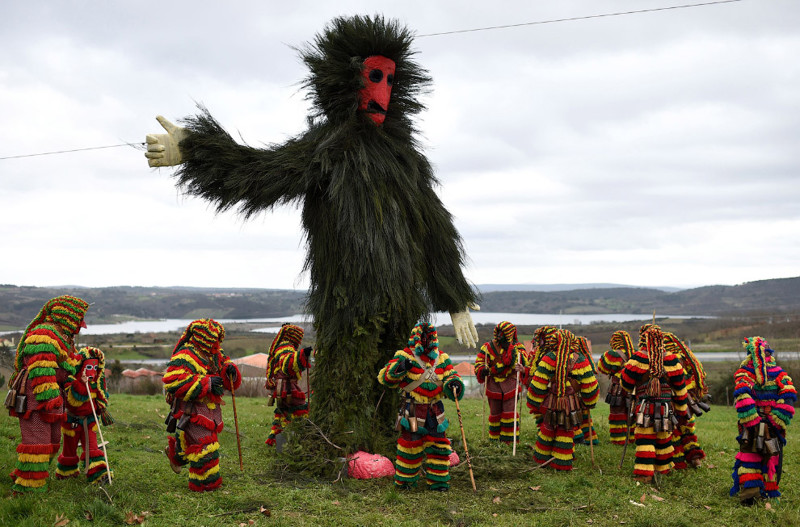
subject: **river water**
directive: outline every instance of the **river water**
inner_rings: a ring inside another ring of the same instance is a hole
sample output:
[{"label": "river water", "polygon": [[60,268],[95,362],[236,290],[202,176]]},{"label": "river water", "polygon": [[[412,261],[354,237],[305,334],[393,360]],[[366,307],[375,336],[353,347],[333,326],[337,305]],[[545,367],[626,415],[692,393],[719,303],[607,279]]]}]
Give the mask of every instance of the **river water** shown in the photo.
[{"label": "river water", "polygon": [[[481,312],[471,312],[473,320],[476,324],[494,324],[506,320],[518,325],[537,325],[590,324],[596,322],[619,322],[648,320],[652,318],[652,314],[590,314],[586,315],[564,314],[538,314]],[[193,320],[189,319],[162,319],[158,320],[127,321],[115,324],[92,324],[81,330],[81,335],[100,335],[122,333],[143,333],[181,331]],[[235,323],[264,324],[253,331],[257,332],[275,333],[283,322],[300,323],[309,323],[311,319],[310,315],[295,314],[276,318],[230,319],[217,319],[222,325]],[[452,325],[449,313],[434,313],[433,323],[438,326]],[[659,315],[659,318],[707,318],[699,317]]]}]

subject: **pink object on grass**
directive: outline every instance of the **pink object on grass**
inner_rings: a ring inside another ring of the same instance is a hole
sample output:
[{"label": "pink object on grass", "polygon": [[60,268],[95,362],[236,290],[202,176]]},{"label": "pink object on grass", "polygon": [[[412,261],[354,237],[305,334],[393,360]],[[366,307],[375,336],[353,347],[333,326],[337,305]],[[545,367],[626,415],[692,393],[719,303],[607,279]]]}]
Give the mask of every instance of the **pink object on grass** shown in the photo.
[{"label": "pink object on grass", "polygon": [[348,475],[353,478],[360,479],[367,479],[378,478],[388,476],[393,476],[395,472],[394,465],[387,457],[376,454],[372,454],[362,451],[358,451],[348,457]]}]

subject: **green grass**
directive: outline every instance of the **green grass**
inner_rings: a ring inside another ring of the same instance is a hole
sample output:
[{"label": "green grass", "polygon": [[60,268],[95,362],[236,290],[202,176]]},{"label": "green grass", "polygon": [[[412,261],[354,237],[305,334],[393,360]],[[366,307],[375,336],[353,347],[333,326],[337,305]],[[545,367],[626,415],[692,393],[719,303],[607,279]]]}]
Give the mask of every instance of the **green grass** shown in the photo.
[{"label": "green grass", "polygon": [[[535,469],[531,456],[535,436],[530,416],[525,414],[516,458],[508,446],[491,444],[482,435],[483,404],[480,399],[464,400],[461,407],[478,492],[473,493],[464,456],[454,403],[448,401],[445,408],[452,425],[448,433],[463,462],[453,469],[450,493],[429,492],[424,489],[396,492],[390,479],[324,481],[283,471],[274,451],[264,445],[272,412],[265,399],[237,398],[245,472],[239,470],[231,400],[223,409],[226,426],[220,437],[223,486],[213,493],[194,493],[187,489],[187,469],[178,476],[171,471],[162,451],[167,441],[163,421],[167,407],[161,396],[111,395],[111,409],[117,424],[104,429],[115,482],[102,488],[78,478],[66,481],[50,479],[48,494],[11,498],[8,479],[0,503],[0,526],[53,526],[59,514],[70,520],[69,526],[124,525],[127,514],[145,515],[145,525],[196,526],[253,524],[282,526],[327,525],[461,525],[465,526],[558,525],[692,526],[701,525],[795,525],[800,517],[800,461],[791,426],[781,485],[784,497],[769,510],[762,505],[745,509],[728,496],[735,450],[735,413],[731,407],[717,406],[699,419],[698,434],[708,457],[701,469],[676,472],[664,478],[659,489],[634,483],[631,477],[634,449],[629,446],[623,470],[618,468],[622,448],[608,443],[607,405],[603,404],[593,414],[602,443],[594,448],[597,469],[592,467],[589,447],[579,446],[574,472],[561,474]],[[16,418],[0,417],[0,461],[5,474],[13,469],[20,434]],[[632,504],[644,496],[644,508]],[[270,517],[260,513],[261,506],[270,511]]]}]

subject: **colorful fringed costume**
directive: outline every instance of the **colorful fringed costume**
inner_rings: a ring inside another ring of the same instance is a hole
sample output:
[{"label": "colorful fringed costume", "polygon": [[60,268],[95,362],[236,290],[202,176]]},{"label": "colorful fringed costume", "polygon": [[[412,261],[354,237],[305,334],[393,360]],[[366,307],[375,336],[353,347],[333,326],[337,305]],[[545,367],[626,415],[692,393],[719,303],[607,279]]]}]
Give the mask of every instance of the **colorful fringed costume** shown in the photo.
[{"label": "colorful fringed costume", "polygon": [[516,326],[504,320],[495,326],[492,340],[483,344],[476,358],[474,369],[478,382],[485,385],[485,392],[489,402],[489,440],[513,443],[515,428],[518,439],[519,433],[519,418],[516,408],[516,402],[524,390],[522,383],[524,379],[522,373],[529,365],[523,344],[518,341]]},{"label": "colorful fringed costume", "polygon": [[465,392],[463,382],[451,363],[448,355],[440,350],[436,328],[428,323],[421,323],[414,328],[405,348],[396,352],[394,356],[379,372],[377,381],[388,387],[398,389],[402,392],[402,403],[397,425],[400,436],[397,441],[394,484],[402,489],[415,485],[423,467],[428,487],[433,490],[447,490],[449,486],[449,460],[451,444],[445,433],[450,423],[444,414],[443,395],[453,400],[457,396],[460,400]]},{"label": "colorful fringed costume", "polygon": [[[101,445],[97,441],[97,423],[94,417],[95,413],[103,426],[112,424],[113,420],[107,410],[108,402],[108,392],[106,387],[104,354],[101,350],[93,347],[84,347],[76,354],[80,361],[77,367],[77,374],[67,385],[65,390],[67,417],[61,426],[63,441],[62,451],[57,461],[56,476],[61,479],[79,475],[79,463],[88,468],[86,474],[89,482],[102,481],[108,473],[108,468]],[[78,456],[79,444],[83,452]]]},{"label": "colorful fringed costume", "polygon": [[[595,445],[600,444],[597,435],[591,416],[591,411],[582,404],[581,409],[581,428],[575,432],[574,443],[588,445],[590,440]],[[581,336],[576,336],[576,342],[577,350],[588,361],[591,366],[593,375],[597,377],[597,368],[591,355],[590,345],[587,339]]]},{"label": "colorful fringed costume", "polygon": [[168,427],[168,431],[175,427],[175,435],[168,438],[167,456],[174,471],[179,472],[182,466],[189,464],[189,488],[194,491],[208,491],[218,488],[222,481],[219,471],[218,435],[224,428],[221,409],[223,389],[237,389],[241,383],[241,375],[237,367],[222,351],[220,346],[225,334],[223,326],[213,319],[201,319],[190,323],[176,345],[163,379],[167,395],[167,401],[171,406]]},{"label": "colorful fringed costume", "polygon": [[[306,311],[312,316],[316,332],[314,372],[311,381],[318,403],[310,407],[310,416],[332,442],[351,451],[369,448],[384,439],[374,423],[391,418],[392,405],[378,404],[382,390],[374,381],[375,372],[406,342],[408,329],[428,313],[440,311],[461,315],[453,318],[460,341],[465,322],[474,331],[467,307],[479,298],[461,270],[466,256],[452,217],[440,199],[433,167],[420,148],[414,118],[425,107],[417,98],[429,88],[431,79],[416,61],[412,30],[381,16],[336,17],[308,44],[299,48],[300,58],[310,71],[303,83],[312,108],[307,130],[283,143],[258,148],[240,144],[206,111],[185,120],[185,136],[179,143],[181,165],[176,175],[180,185],[189,193],[213,203],[219,211],[238,209],[246,218],[288,203],[300,207],[307,250],[305,266],[310,282]],[[316,433],[305,441],[303,448],[331,449]],[[150,157],[164,156],[159,152],[147,152]],[[365,408],[377,408],[377,417]]]},{"label": "colorful fringed costume", "polygon": [[[531,383],[532,377],[535,372],[542,357],[548,353],[557,351],[558,345],[558,339],[557,335],[559,330],[554,326],[541,326],[534,331],[533,337],[531,343],[531,354],[525,382],[526,392],[526,398],[530,398]],[[542,415],[534,414],[534,421],[537,427],[541,424]]]},{"label": "colorful fringed costume", "polygon": [[88,308],[88,303],[78,298],[66,295],[51,299],[47,302],[26,329],[18,345],[12,376],[8,386],[17,393],[16,405],[9,408],[9,415],[19,418],[21,441],[17,448],[18,458],[15,470],[10,474],[14,481],[13,492],[44,491],[46,487],[50,462],[58,454],[61,438],[61,423],[66,419],[65,406],[62,391],[70,376],[75,376],[76,367],[74,336],[85,326],[84,316]]},{"label": "colorful fringed costume", "polygon": [[568,330],[556,330],[556,350],[548,352],[541,358],[535,371],[532,375],[527,395],[527,404],[531,412],[535,414],[540,425],[534,452],[534,460],[540,464],[548,462],[551,457],[555,458],[548,466],[558,470],[572,470],[574,454],[574,439],[576,431],[580,429],[582,420],[581,408],[583,404],[589,411],[595,407],[598,399],[598,385],[590,362],[578,351],[577,338]]},{"label": "colorful fringed costume", "polygon": [[790,423],[795,411],[793,406],[797,399],[797,392],[789,375],[775,363],[774,352],[763,338],[756,336],[743,339],[748,355],[734,375],[734,390],[735,404],[738,415],[738,440],[740,447],[733,469],[733,485],[730,491],[731,496],[738,495],[743,504],[752,504],[755,498],[771,498],[780,496],[779,485],[782,469],[783,448],[786,443],[786,429]]},{"label": "colorful fringed costume", "polygon": [[276,445],[276,440],[290,420],[306,417],[308,413],[308,402],[306,398],[306,394],[299,385],[303,372],[308,369],[311,348],[299,349],[304,333],[303,328],[290,324],[284,324],[279,330],[270,347],[266,375],[267,380],[266,386],[270,393],[270,404],[276,403],[271,431],[265,443],[271,446]]},{"label": "colorful fringed costume", "polygon": [[638,481],[649,482],[653,480],[655,472],[666,474],[673,468],[673,452],[672,435],[675,427],[687,419],[687,396],[684,371],[676,355],[665,351],[663,334],[659,326],[652,324],[645,324],[640,328],[639,350],[635,352],[625,365],[621,375],[621,384],[625,390],[635,395],[635,439],[636,449],[633,475]]},{"label": "colorful fringed costume", "polygon": [[598,362],[597,369],[599,373],[609,376],[610,384],[605,400],[610,405],[609,417],[610,443],[620,445],[624,445],[629,438],[633,442],[633,425],[630,421],[630,396],[621,386],[620,377],[625,364],[633,354],[634,348],[629,333],[623,330],[619,330],[612,334],[610,341],[610,349],[603,353]]},{"label": "colorful fringed costume", "polygon": [[684,422],[680,422],[673,432],[673,445],[674,449],[673,460],[675,469],[684,469],[690,466],[695,468],[701,466],[701,460],[707,456],[700,445],[696,432],[696,417],[711,409],[703,400],[709,392],[705,380],[706,375],[703,366],[688,346],[673,334],[668,332],[664,332],[664,346],[666,352],[675,354],[683,367],[685,374],[685,383],[687,391],[687,401],[688,419]]}]

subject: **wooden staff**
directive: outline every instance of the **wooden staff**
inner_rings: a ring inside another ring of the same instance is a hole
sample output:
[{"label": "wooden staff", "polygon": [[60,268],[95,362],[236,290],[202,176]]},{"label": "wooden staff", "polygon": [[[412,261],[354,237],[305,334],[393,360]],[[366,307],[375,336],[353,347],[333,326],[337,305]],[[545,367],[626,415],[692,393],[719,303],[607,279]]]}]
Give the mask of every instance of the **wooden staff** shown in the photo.
[{"label": "wooden staff", "polygon": [[235,380],[232,375],[228,377],[231,381],[231,389],[232,401],[234,416],[235,428],[237,443],[239,462],[240,466],[240,470],[243,471],[243,464],[241,446],[240,435],[238,421],[238,417],[236,405],[235,394],[234,386]]},{"label": "wooden staff", "polygon": [[591,415],[590,410],[587,409],[587,413],[589,428],[588,434],[589,438],[590,451],[592,466],[596,468],[596,464],[595,460],[593,442],[593,423]]},{"label": "wooden staff", "polygon": [[476,484],[474,479],[474,475],[468,450],[463,426],[463,422],[459,404],[458,399],[458,390],[455,386],[453,390],[454,397],[459,423],[465,455],[468,467],[473,491],[477,491]]},{"label": "wooden staff", "polygon": [[[93,401],[91,389],[89,385],[89,379],[84,379],[89,397],[90,406],[94,417],[97,430],[100,436],[101,444],[106,465],[108,479],[110,485],[112,482],[112,477],[109,460],[107,455],[106,444],[103,437],[102,432]],[[87,439],[87,444],[83,445],[87,452],[89,448]],[[88,457],[87,455],[87,473],[88,471]],[[88,431],[86,435],[88,436]]]},{"label": "wooden staff", "polygon": [[[515,393],[514,414],[513,433],[513,437],[512,456],[516,456],[517,440],[517,430],[518,414],[517,412],[519,397],[520,371],[517,368],[516,376]],[[521,358],[521,353],[518,352],[518,356],[516,364],[519,365]]]},{"label": "wooden staff", "polygon": [[486,385],[484,381],[484,384],[480,391],[481,391],[481,396],[483,405],[482,406],[482,429],[481,427],[482,435],[482,442],[485,438],[486,420]]}]

